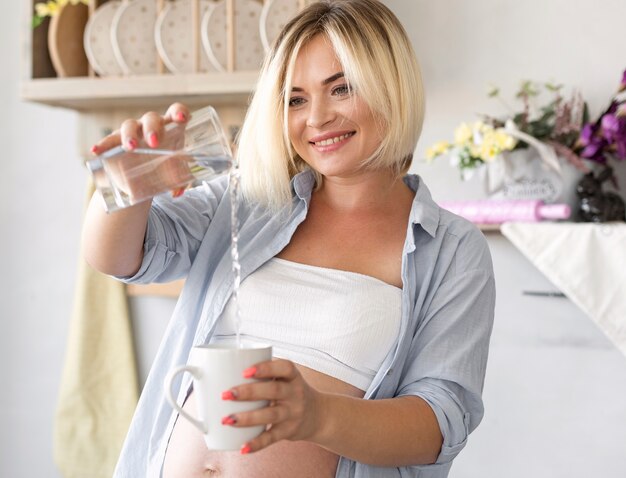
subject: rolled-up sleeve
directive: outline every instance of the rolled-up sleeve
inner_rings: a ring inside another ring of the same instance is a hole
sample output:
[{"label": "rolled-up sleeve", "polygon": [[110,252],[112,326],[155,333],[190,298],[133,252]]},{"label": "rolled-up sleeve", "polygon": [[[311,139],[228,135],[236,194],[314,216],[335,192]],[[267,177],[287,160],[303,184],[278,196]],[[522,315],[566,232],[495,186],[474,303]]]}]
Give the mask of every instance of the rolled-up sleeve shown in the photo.
[{"label": "rolled-up sleeve", "polygon": [[484,383],[490,336],[493,324],[495,300],[495,287],[493,273],[489,262],[489,267],[454,274],[439,285],[414,335],[398,392],[398,396],[409,395],[418,396],[427,402],[435,413],[443,438],[443,445],[436,464],[450,463],[466,444],[467,437],[481,421],[483,414],[482,390]]},{"label": "rolled-up sleeve", "polygon": [[144,254],[142,263],[137,273],[129,277],[116,277],[122,281],[128,283],[138,283],[169,282],[185,277],[189,270],[213,216],[225,193],[226,181],[223,177],[186,192],[183,198],[174,198],[163,196],[154,199],[150,212],[144,242]]}]

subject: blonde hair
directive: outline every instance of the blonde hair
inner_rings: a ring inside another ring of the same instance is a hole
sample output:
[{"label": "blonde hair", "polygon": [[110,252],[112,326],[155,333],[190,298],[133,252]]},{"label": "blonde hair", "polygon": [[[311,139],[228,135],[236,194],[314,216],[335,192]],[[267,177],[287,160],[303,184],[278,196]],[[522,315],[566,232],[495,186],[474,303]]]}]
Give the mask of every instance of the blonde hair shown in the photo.
[{"label": "blonde hair", "polygon": [[[282,30],[265,59],[258,82],[239,137],[237,155],[241,176],[242,193],[246,199],[257,201],[275,211],[291,202],[290,180],[296,174],[309,167],[294,151],[289,140],[287,123],[291,81],[297,55],[304,45],[317,35],[322,34],[329,40],[341,64],[347,82],[368,105],[378,120],[383,133],[383,139],[378,149],[364,164],[369,168],[389,168],[400,177],[409,169],[422,126],[424,113],[424,97],[420,70],[407,34],[397,18],[389,9],[377,0],[326,0],[311,4],[290,21]],[[317,186],[321,184],[321,175],[316,174]]]}]

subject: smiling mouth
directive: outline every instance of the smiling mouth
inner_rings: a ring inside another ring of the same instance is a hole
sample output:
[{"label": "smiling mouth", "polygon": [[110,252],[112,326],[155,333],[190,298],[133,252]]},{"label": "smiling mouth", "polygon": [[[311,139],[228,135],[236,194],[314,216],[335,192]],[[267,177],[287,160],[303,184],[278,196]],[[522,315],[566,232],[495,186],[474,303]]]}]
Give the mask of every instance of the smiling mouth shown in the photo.
[{"label": "smiling mouth", "polygon": [[356,134],[357,133],[353,131],[353,132],[348,133],[337,136],[336,137],[328,138],[324,140],[316,142],[310,142],[310,144],[317,146],[327,146],[341,142]]}]

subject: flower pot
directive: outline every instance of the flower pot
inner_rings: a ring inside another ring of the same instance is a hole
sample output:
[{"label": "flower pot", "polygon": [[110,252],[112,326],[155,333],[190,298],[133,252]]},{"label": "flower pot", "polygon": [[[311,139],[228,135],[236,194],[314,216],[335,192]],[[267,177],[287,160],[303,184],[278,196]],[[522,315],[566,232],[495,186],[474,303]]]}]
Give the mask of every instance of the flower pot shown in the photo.
[{"label": "flower pot", "polygon": [[83,39],[84,31],[88,18],[88,7],[81,3],[74,5],[68,3],[60,9],[58,13],[51,18],[48,34],[48,47],[52,63],[56,72],[59,77],[88,76],[88,61],[83,48]]},{"label": "flower pot", "polygon": [[583,173],[562,158],[558,158],[559,171],[556,170],[545,162],[534,149],[529,148],[512,151],[502,154],[492,162],[486,164],[484,182],[487,195],[492,199],[528,199],[541,200],[547,203],[565,203],[576,209],[578,202],[576,191],[576,186]]}]

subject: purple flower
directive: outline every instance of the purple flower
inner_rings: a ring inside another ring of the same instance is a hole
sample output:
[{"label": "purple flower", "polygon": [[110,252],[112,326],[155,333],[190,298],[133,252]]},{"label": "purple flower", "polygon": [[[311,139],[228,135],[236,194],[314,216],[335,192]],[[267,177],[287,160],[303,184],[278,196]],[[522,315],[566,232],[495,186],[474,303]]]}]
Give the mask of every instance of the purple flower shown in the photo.
[{"label": "purple flower", "polygon": [[[601,113],[596,121],[585,124],[580,132],[577,144],[577,151],[582,158],[605,164],[611,159],[616,160],[626,160],[626,100],[619,100],[615,94],[605,111]],[[626,69],[622,75],[619,91],[626,91]]]},{"label": "purple flower", "polygon": [[608,145],[605,139],[598,136],[593,136],[590,141],[583,149],[580,154],[581,157],[597,162],[602,163],[606,163],[606,158],[604,154],[604,148]]},{"label": "purple flower", "polygon": [[618,119],[614,113],[610,113],[604,115],[601,119],[601,127],[602,135],[607,141],[611,142],[615,140],[619,132],[620,127],[620,123]]},{"label": "purple flower", "polygon": [[594,135],[595,131],[594,125],[592,123],[589,123],[585,124],[581,131],[579,139],[582,146],[586,146],[590,144],[591,140]]}]

